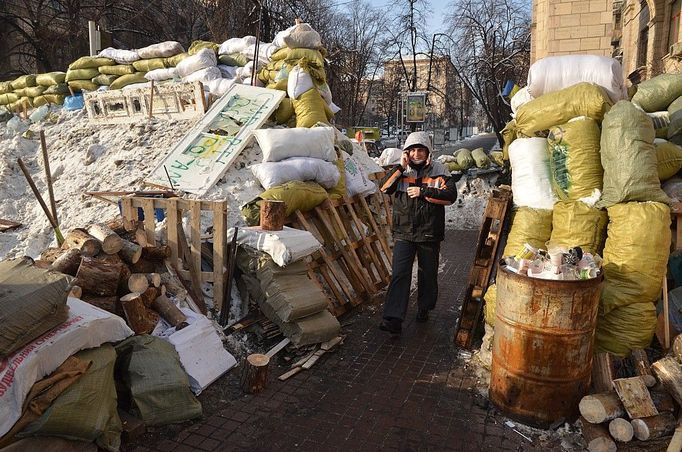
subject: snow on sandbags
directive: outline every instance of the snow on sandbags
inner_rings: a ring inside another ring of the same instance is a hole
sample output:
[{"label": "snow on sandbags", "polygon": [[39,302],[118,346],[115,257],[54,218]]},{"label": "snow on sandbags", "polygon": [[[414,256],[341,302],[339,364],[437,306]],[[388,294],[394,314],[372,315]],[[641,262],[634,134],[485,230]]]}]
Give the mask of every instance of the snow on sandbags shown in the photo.
[{"label": "snow on sandbags", "polygon": [[176,68],[161,68],[150,71],[145,74],[145,79],[152,81],[161,81],[173,79],[177,77],[177,72]]},{"label": "snow on sandbags", "polygon": [[621,64],[613,58],[595,55],[567,55],[563,56],[550,56],[537,61],[530,67],[527,80],[530,95],[536,98],[544,94],[561,90],[581,82],[588,82],[596,84],[602,87],[607,91],[610,98],[613,103],[623,99],[627,99],[627,93],[624,82]]},{"label": "snow on sandbags", "polygon": [[334,146],[334,129],[330,127],[315,127],[313,128],[271,129],[262,129],[254,130],[253,134],[258,143],[263,155],[263,162],[275,162],[292,157],[311,157],[321,159],[333,163],[337,158]]},{"label": "snow on sandbags", "polygon": [[255,176],[266,190],[293,180],[304,181],[312,181],[316,182],[326,189],[334,187],[338,182],[340,176],[336,164],[316,158],[304,157],[293,157],[276,162],[268,162],[252,165],[251,170]]},{"label": "snow on sandbags", "polygon": [[127,64],[131,63],[140,59],[140,56],[137,51],[133,50],[116,49],[112,47],[108,47],[100,52],[97,56],[109,58],[115,61],[119,64]]},{"label": "snow on sandbags", "polygon": [[188,76],[193,73],[209,67],[217,67],[217,59],[215,53],[210,49],[202,49],[194,55],[188,57],[181,61],[176,67],[178,76],[183,78]]},{"label": "snow on sandbags", "polygon": [[512,189],[515,206],[528,207],[535,209],[552,209],[557,199],[552,188],[550,172],[548,144],[546,138],[517,138],[509,147],[509,158],[512,169]]},{"label": "snow on sandbags", "polygon": [[142,59],[149,59],[163,57],[170,57],[184,52],[184,49],[180,43],[175,41],[167,41],[151,45],[137,50],[138,55]]},{"label": "snow on sandbags", "polygon": [[220,70],[214,66],[212,67],[208,67],[195,72],[183,78],[183,82],[189,82],[200,81],[204,83],[208,83],[210,81],[222,78]]}]

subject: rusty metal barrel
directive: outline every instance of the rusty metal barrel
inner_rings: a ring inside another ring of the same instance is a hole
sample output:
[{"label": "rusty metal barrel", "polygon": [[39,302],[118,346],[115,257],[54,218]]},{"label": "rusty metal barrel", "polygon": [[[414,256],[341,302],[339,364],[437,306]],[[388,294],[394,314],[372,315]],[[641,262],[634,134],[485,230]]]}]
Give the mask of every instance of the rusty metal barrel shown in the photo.
[{"label": "rusty metal barrel", "polygon": [[500,267],[497,273],[497,295],[489,399],[504,413],[511,418],[531,425],[545,427],[562,418],[567,419],[576,414],[580,399],[586,394],[590,383],[596,322],[603,277],[586,280],[564,281],[537,279],[517,274]]}]

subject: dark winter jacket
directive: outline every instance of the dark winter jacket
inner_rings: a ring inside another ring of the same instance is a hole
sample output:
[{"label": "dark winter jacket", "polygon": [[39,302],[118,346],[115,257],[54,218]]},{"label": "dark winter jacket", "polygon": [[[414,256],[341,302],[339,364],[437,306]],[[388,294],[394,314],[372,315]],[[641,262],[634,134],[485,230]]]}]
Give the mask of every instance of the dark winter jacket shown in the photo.
[{"label": "dark winter jacket", "polygon": [[[399,165],[391,169],[381,182],[381,192],[394,196],[393,205],[393,224],[392,231],[395,240],[405,240],[417,242],[425,242],[440,241],[444,240],[445,218],[445,205],[449,205],[456,201],[457,195],[455,181],[441,163],[434,162],[417,171],[410,166],[405,170]],[[419,186],[423,189],[421,196],[417,198],[410,198],[407,193],[408,186]]]}]

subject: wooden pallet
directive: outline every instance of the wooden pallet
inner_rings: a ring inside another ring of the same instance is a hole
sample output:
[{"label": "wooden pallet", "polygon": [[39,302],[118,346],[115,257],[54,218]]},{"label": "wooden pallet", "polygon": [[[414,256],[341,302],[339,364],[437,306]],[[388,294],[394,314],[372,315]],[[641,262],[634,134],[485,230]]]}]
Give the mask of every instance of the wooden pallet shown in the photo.
[{"label": "wooden pallet", "polygon": [[480,230],[473,264],[469,276],[461,311],[455,332],[454,341],[459,348],[470,348],[477,328],[480,322],[484,302],[483,297],[487,289],[496,260],[497,250],[507,218],[508,207],[511,201],[512,195],[511,191],[507,189],[497,189],[492,192],[484,213],[483,222]]},{"label": "wooden pallet", "polygon": [[152,116],[164,119],[189,119],[203,115],[206,108],[203,87],[199,81],[192,83],[175,83],[167,85],[156,85],[148,88],[128,89],[86,93],[84,97],[85,108],[90,122],[96,124],[114,124],[131,123],[143,121]]},{"label": "wooden pallet", "polygon": [[311,232],[324,246],[310,257],[308,262],[309,274],[330,296],[332,300],[331,311],[338,316],[362,302],[386,286],[390,282],[392,251],[386,237],[377,223],[366,199],[360,195],[352,198],[345,197],[337,200],[328,200],[310,212],[303,213],[297,210],[294,226]]},{"label": "wooden pallet", "polygon": [[[171,249],[171,264],[181,278],[190,281],[195,294],[203,299],[200,286],[205,282],[213,282],[214,310],[219,313],[226,298],[225,289],[227,267],[227,201],[190,200],[178,198],[160,198],[126,197],[121,199],[122,205],[122,216],[127,228],[132,227],[131,222],[138,219],[138,207],[144,210],[144,228],[149,246],[156,245],[156,226],[155,209],[163,209],[166,222],[166,243]],[[212,215],[213,229],[213,271],[202,271],[201,215]],[[185,232],[182,222],[184,213],[188,213],[190,234]]]}]

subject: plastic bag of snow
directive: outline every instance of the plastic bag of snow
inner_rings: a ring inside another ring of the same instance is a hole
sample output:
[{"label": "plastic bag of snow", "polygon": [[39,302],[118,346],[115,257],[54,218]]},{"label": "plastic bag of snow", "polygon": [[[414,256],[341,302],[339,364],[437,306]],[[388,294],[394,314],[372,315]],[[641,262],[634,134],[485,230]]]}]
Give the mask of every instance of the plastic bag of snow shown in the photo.
[{"label": "plastic bag of snow", "polygon": [[217,59],[213,49],[206,48],[201,50],[194,55],[188,57],[181,61],[176,67],[178,75],[183,78],[202,69],[217,66]]},{"label": "plastic bag of snow", "polygon": [[137,51],[133,50],[116,49],[112,47],[108,47],[100,52],[98,56],[112,59],[119,64],[129,64],[136,61],[140,59],[140,57]]},{"label": "plastic bag of snow", "polygon": [[269,162],[252,165],[251,169],[254,175],[266,190],[278,185],[295,180],[300,181],[312,181],[316,182],[326,189],[334,187],[338,182],[340,176],[338,169],[334,163],[328,162],[317,158],[301,157],[295,157],[276,162]]},{"label": "plastic bag of snow", "polygon": [[[267,231],[262,229],[258,226],[239,228],[237,239],[238,244],[253,249],[267,253],[278,266],[283,267],[289,264],[297,261],[313,253],[323,247],[311,232],[291,228],[286,226],[280,231]],[[230,228],[228,232],[228,237],[234,234],[234,229]]]},{"label": "plastic bag of snow", "polygon": [[148,59],[173,56],[184,52],[184,49],[180,43],[175,41],[167,41],[155,44],[136,50],[141,59]]},{"label": "plastic bag of snow", "polygon": [[236,365],[236,359],[229,352],[225,350],[212,322],[205,316],[194,312],[188,309],[180,308],[187,319],[188,326],[178,331],[162,320],[151,335],[160,337],[173,345],[179,356],[180,362],[189,376],[190,388],[195,395],[199,395],[202,391],[222,375]]},{"label": "plastic bag of snow", "polygon": [[509,146],[509,158],[512,169],[512,189],[515,206],[539,209],[552,209],[557,200],[552,188],[551,182],[548,143],[545,138],[518,138]]},{"label": "plastic bag of snow", "polygon": [[220,79],[222,75],[219,69],[215,67],[208,67],[195,72],[183,78],[183,82],[191,82],[200,81],[204,83],[207,83],[213,80]]},{"label": "plastic bag of snow", "polygon": [[627,92],[624,82],[621,63],[610,57],[594,55],[566,55],[564,56],[550,56],[535,62],[529,69],[527,83],[531,95],[536,98],[544,94],[564,89],[581,82],[589,82],[602,86],[607,92],[613,103],[623,99],[627,99]]},{"label": "plastic bag of snow", "polygon": [[118,342],[134,334],[133,332],[120,317],[75,298],[70,298],[66,301],[70,309],[67,321],[15,352],[2,362],[6,366],[0,366],[0,437],[8,432],[21,415],[25,397],[35,382],[52,372],[70,356],[81,350],[99,346],[106,342]]}]

